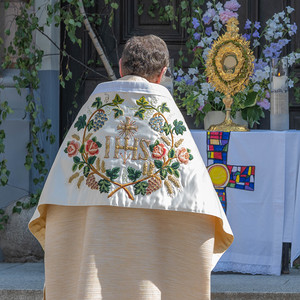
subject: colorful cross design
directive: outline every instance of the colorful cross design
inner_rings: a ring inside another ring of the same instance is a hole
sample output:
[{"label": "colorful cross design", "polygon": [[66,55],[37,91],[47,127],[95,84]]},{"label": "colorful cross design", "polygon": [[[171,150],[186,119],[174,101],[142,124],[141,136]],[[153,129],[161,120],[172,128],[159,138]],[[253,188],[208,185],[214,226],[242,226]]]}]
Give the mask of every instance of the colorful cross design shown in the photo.
[{"label": "colorful cross design", "polygon": [[234,188],[239,189],[250,191],[254,191],[255,170],[255,166],[237,166],[227,165],[228,149],[230,136],[230,132],[207,132],[207,167],[214,186],[218,195],[225,212],[227,207],[226,198],[226,187]]}]

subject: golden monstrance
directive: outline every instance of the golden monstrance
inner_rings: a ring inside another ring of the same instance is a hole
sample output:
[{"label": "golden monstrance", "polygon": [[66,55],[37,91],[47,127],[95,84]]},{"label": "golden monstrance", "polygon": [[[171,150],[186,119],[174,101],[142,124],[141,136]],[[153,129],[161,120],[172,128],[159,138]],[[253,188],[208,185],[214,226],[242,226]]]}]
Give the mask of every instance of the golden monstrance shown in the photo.
[{"label": "golden monstrance", "polygon": [[223,102],[225,106],[226,115],[223,123],[216,125],[212,125],[209,129],[209,131],[250,131],[247,127],[236,124],[232,121],[230,113],[233,101],[232,96],[241,91],[244,90],[249,81],[249,77],[253,74],[254,66],[253,62],[255,58],[250,48],[250,43],[243,38],[238,32],[238,20],[235,18],[231,18],[226,25],[227,32],[221,36],[213,43],[212,48],[209,52],[206,64],[206,72],[209,82],[218,91],[224,94]]}]

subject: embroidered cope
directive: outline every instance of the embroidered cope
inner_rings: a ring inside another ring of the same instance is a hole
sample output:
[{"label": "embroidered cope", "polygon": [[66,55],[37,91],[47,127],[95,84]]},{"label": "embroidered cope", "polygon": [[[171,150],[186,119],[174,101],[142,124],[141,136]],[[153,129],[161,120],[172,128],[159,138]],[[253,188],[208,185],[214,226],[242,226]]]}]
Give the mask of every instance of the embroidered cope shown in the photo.
[{"label": "embroidered cope", "polygon": [[188,128],[179,110],[167,89],[157,84],[150,83],[142,78],[134,76],[127,76],[116,81],[99,84],[80,111],[61,146],[44,187],[38,207],[29,225],[30,229],[43,246],[47,208],[48,204],[68,206],[112,206],[188,212],[215,216],[215,239],[213,267],[219,258],[232,242],[233,238],[231,230],[208,173]]}]

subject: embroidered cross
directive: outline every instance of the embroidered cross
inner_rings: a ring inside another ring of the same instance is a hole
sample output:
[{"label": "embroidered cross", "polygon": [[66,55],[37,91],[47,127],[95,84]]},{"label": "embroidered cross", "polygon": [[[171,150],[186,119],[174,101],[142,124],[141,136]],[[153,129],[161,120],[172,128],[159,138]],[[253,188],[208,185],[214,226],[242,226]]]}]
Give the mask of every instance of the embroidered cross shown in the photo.
[{"label": "embroidered cross", "polygon": [[227,187],[245,190],[250,191],[254,191],[255,171],[255,166],[239,166],[227,165],[228,149],[229,144],[230,132],[207,132],[207,167],[214,186],[225,212],[227,208],[226,193],[226,189]]},{"label": "embroidered cross", "polygon": [[135,124],[136,122],[132,120],[131,119],[130,117],[126,117],[126,122],[122,121],[119,122],[121,123],[117,126],[117,130],[119,130],[119,134],[120,136],[125,135],[125,138],[129,136],[129,137],[133,137],[133,136],[137,131],[138,128]]}]

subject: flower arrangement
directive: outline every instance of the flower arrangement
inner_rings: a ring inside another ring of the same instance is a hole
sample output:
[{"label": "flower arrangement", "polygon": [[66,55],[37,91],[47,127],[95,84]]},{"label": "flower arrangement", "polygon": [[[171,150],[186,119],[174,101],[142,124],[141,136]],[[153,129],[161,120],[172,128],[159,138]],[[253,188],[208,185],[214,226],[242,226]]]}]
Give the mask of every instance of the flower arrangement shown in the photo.
[{"label": "flower arrangement", "polygon": [[[175,84],[176,90],[175,95],[180,96],[182,100],[181,106],[187,108],[187,114],[194,116],[197,127],[209,111],[215,111],[224,110],[225,107],[222,101],[224,95],[216,91],[214,87],[207,81],[207,77],[205,71],[205,66],[209,51],[214,41],[218,39],[225,31],[225,25],[229,19],[233,17],[238,18],[237,10],[241,7],[237,0],[226,1],[224,5],[221,3],[214,0],[206,2],[207,11],[203,11],[199,6],[193,13],[188,31],[190,36],[187,46],[193,54],[193,59],[191,64],[186,73],[179,67],[175,74]],[[296,34],[297,29],[297,25],[291,23],[290,14],[295,10],[291,7],[287,6],[284,11],[274,14],[274,16],[266,22],[264,30],[259,22],[247,20],[244,27],[245,33],[242,35],[245,40],[250,41],[252,51],[259,46],[259,53],[254,62],[254,71],[245,90],[238,93],[234,96],[234,102],[232,106],[232,115],[234,116],[237,111],[241,111],[243,119],[247,120],[251,128],[255,123],[259,124],[260,119],[265,117],[264,111],[270,109],[270,59],[281,57],[284,47],[291,41],[291,37]],[[286,56],[290,67],[296,62],[300,62],[300,53],[296,52],[292,52]],[[288,83],[289,87],[293,87],[299,79],[290,76]]]}]

